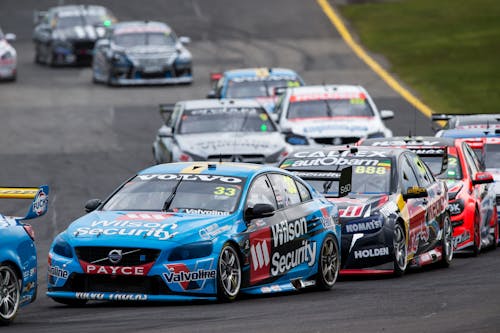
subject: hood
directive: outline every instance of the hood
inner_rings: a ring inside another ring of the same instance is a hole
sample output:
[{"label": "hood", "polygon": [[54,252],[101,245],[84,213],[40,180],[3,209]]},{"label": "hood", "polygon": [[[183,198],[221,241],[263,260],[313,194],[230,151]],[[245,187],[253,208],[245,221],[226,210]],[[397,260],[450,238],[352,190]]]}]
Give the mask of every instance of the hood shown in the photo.
[{"label": "hood", "polygon": [[76,26],[68,28],[60,29],[55,30],[53,35],[54,39],[67,40],[88,40],[95,41],[98,39],[103,37],[105,33],[105,27],[95,27],[91,25],[87,25],[85,26]]},{"label": "hood", "polygon": [[[148,212],[95,211],[78,219],[67,228],[67,239],[75,246],[86,244],[113,246],[128,244],[135,246],[143,246],[146,241],[148,246],[163,248],[170,243],[178,244],[210,239],[210,235],[221,234],[221,230],[226,231],[231,228],[230,222],[235,218],[231,216],[196,215],[180,213]],[[214,234],[214,230],[220,232]]]},{"label": "hood", "polygon": [[179,146],[182,151],[206,158],[211,155],[263,155],[267,156],[277,152],[285,148],[286,144],[283,138],[279,132],[225,132],[221,133],[211,133],[193,134],[177,135],[176,139]]},{"label": "hood", "polygon": [[140,58],[148,56],[153,56],[160,58],[169,58],[174,55],[177,55],[177,49],[173,46],[148,45],[139,45],[141,46],[136,46],[128,48],[125,50],[127,56],[133,58]]},{"label": "hood", "polygon": [[319,137],[330,137],[334,136],[339,137],[364,137],[371,133],[383,131],[382,123],[375,117],[322,117],[320,118],[304,118],[287,122],[294,132],[294,133],[314,138]]},{"label": "hood", "polygon": [[340,221],[342,223],[363,218],[367,218],[380,210],[385,205],[389,202],[389,194],[384,194],[368,195],[360,194],[352,196],[337,198],[326,198],[331,202],[337,206],[339,211]]}]

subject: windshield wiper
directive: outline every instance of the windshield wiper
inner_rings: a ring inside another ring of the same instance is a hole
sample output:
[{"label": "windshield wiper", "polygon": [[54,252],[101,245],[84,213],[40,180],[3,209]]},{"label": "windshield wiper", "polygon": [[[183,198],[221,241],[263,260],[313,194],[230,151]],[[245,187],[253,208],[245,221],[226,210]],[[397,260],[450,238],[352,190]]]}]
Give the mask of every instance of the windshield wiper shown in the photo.
[{"label": "windshield wiper", "polygon": [[168,211],[173,200],[176,194],[178,188],[181,183],[183,178],[181,177],[176,184],[173,189],[169,196],[165,201],[163,205],[162,211]]}]

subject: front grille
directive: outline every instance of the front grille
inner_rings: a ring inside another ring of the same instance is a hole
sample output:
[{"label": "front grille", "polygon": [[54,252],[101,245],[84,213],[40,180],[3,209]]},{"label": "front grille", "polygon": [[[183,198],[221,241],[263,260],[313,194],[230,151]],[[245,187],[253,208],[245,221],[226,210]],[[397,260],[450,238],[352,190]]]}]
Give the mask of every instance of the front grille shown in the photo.
[{"label": "front grille", "polygon": [[167,77],[166,73],[163,71],[159,72],[140,72],[140,78],[147,79],[152,79],[163,78]]},{"label": "front grille", "polygon": [[356,143],[361,138],[357,137],[324,137],[320,138],[314,138],[314,140],[317,144],[332,145],[332,144],[337,145],[341,145],[345,144]]},{"label": "front grille", "polygon": [[75,41],[73,44],[73,46],[75,54],[91,54],[93,50],[95,42],[93,41]]},{"label": "front grille", "polygon": [[[117,247],[76,247],[75,251],[78,258],[89,263],[94,263],[103,266],[134,266],[147,264],[155,261],[159,255],[161,251],[156,249],[127,248]],[[109,253],[114,250],[122,251],[122,259],[116,263],[112,263],[108,258]]]},{"label": "front grille", "polygon": [[233,162],[254,163],[261,164],[265,162],[265,157],[264,155],[256,154],[245,154],[241,155],[209,155],[207,160],[210,161],[218,161],[222,160],[224,162]]},{"label": "front grille", "polygon": [[153,295],[168,294],[172,292],[170,290],[162,280],[160,276],[122,276],[75,274],[74,272],[70,277],[65,285],[62,289],[77,292],[108,292],[129,293],[146,294]]}]

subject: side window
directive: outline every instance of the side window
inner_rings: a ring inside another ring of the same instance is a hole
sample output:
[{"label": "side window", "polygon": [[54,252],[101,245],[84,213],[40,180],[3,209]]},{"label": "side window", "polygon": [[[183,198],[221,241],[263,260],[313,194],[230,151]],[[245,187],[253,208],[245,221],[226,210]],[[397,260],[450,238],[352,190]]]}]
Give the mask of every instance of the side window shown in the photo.
[{"label": "side window", "polygon": [[245,210],[248,208],[253,208],[257,204],[268,204],[272,205],[276,210],[277,208],[276,199],[270,182],[268,178],[264,175],[262,175],[253,182],[248,192],[246,205]]},{"label": "side window", "polygon": [[270,180],[275,193],[277,204],[278,202],[278,209],[284,208],[290,206],[297,204],[301,202],[300,196],[296,185],[294,180],[290,177],[286,175],[278,174],[274,173],[269,175]]},{"label": "side window", "polygon": [[433,181],[431,177],[430,179],[428,173],[426,166],[418,156],[414,155],[415,156],[407,156],[412,159],[415,167],[414,169],[419,183],[421,187],[427,187],[431,185]]},{"label": "side window", "polygon": [[281,116],[284,99],[286,94],[281,94],[283,95],[279,96],[278,100],[275,107],[275,112],[277,115],[278,123]]},{"label": "side window", "polygon": [[311,200],[311,195],[309,191],[306,186],[299,181],[296,181],[296,183],[302,202],[303,202]]},{"label": "side window", "polygon": [[168,127],[172,127],[172,128],[177,124],[177,120],[179,117],[183,109],[181,104],[177,104],[174,108],[172,115],[166,124]]},{"label": "side window", "polygon": [[416,186],[418,186],[418,182],[415,174],[413,170],[405,156],[401,156],[401,172],[400,172],[402,191],[406,192],[408,188]]},{"label": "side window", "polygon": [[224,76],[220,78],[216,85],[215,91],[218,98],[220,98],[222,94],[222,90],[224,85],[225,80]]}]

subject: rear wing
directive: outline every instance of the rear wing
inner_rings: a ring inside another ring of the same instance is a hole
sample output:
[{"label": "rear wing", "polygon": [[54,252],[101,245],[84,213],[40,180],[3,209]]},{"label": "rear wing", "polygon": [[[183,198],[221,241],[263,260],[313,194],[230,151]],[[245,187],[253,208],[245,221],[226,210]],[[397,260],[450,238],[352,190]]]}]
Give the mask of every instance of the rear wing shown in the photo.
[{"label": "rear wing", "polygon": [[311,180],[328,180],[335,181],[339,182],[338,191],[337,197],[343,197],[347,195],[351,190],[352,186],[352,166],[348,166],[340,170],[334,171],[327,171],[313,170],[309,171],[303,170],[299,170],[287,169],[291,172],[296,176],[306,181]]},{"label": "rear wing", "polygon": [[43,185],[37,188],[17,187],[0,187],[0,199],[33,199],[32,203],[29,208],[28,212],[25,217],[18,219],[23,220],[32,219],[43,215],[48,211],[49,185]]},{"label": "rear wing", "polygon": [[436,176],[446,171],[448,167],[448,150],[447,146],[405,146],[404,148],[414,152],[421,157],[438,157],[442,159],[441,166],[441,170],[438,172],[433,172],[434,176]]}]

